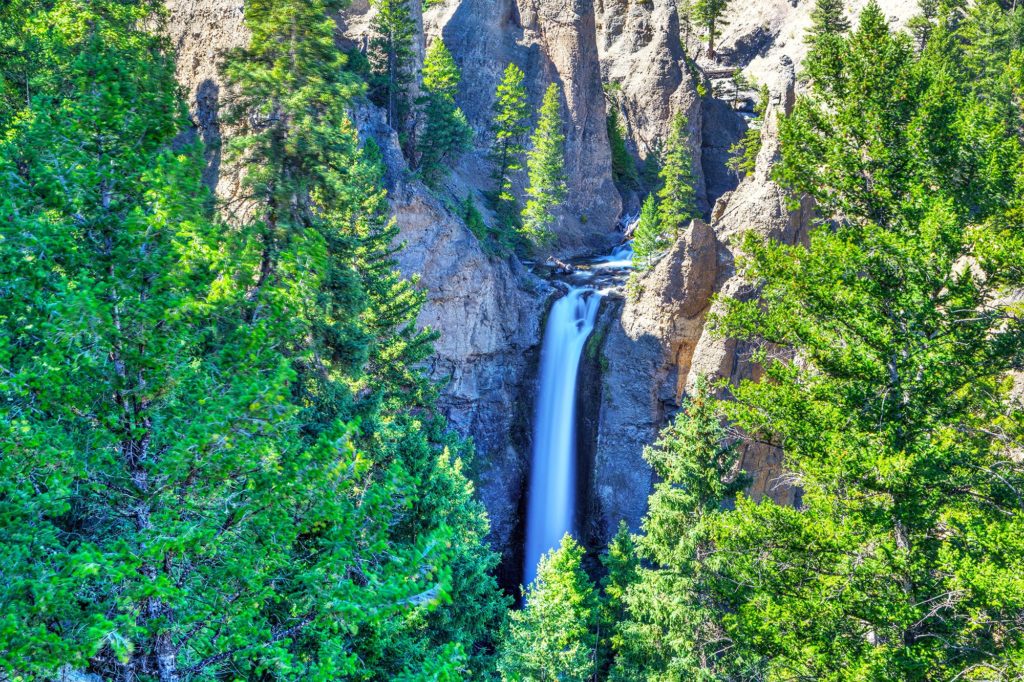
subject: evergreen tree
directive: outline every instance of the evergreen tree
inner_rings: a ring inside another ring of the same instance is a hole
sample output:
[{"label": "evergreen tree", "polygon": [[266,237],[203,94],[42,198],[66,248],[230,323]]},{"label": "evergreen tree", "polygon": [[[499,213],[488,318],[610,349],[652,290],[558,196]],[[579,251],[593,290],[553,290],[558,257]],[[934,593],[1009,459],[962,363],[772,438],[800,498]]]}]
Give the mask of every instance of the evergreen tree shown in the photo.
[{"label": "evergreen tree", "polygon": [[469,148],[472,138],[472,130],[464,114],[455,104],[455,97],[461,76],[458,67],[449,50],[439,38],[431,46],[424,63],[423,78],[424,95],[418,102],[424,106],[425,131],[417,140],[419,151],[419,171],[425,183],[436,189],[447,175],[449,167],[461,153]]},{"label": "evergreen tree", "polygon": [[[471,495],[461,470],[462,445],[452,440],[432,407],[436,390],[419,370],[430,351],[431,334],[414,325],[424,295],[397,275],[391,253],[396,230],[387,217],[377,150],[371,144],[362,149],[345,110],[359,88],[333,41],[334,26],[324,3],[264,4],[252,0],[246,16],[253,29],[252,45],[233,54],[227,72],[237,93],[230,118],[244,129],[232,146],[249,170],[245,183],[251,218],[238,229],[238,252],[249,257],[237,265],[238,281],[252,280],[241,311],[244,322],[288,359],[296,376],[290,392],[300,411],[303,432],[315,437],[340,420],[360,419],[357,440],[371,461],[365,484],[386,496],[373,531],[385,535],[358,556],[369,567],[400,573],[409,587],[389,613],[367,603],[368,621],[345,639],[327,638],[318,643],[349,654],[363,677],[389,680],[438,657],[442,651],[464,651],[472,668],[482,664],[494,619],[501,616],[502,600],[489,573],[496,558],[483,542],[483,511]],[[443,54],[429,61],[425,81],[432,96],[449,102],[457,85],[458,71]],[[451,675],[462,667],[461,659],[451,661]],[[440,604],[458,598],[457,606]]]},{"label": "evergreen tree", "polygon": [[[1015,68],[1011,51],[987,54],[985,68],[972,65],[973,45],[935,33],[917,58],[906,35],[892,33],[874,2],[862,12],[857,30],[843,43],[841,88],[820,88],[783,122],[780,178],[795,191],[809,194],[829,222],[811,231],[809,248],[746,240],[745,276],[763,285],[760,302],[728,301],[725,313],[712,322],[719,332],[751,342],[766,374],[761,383],[741,382],[725,412],[752,437],[782,445],[787,466],[804,491],[799,509],[741,499],[714,534],[718,546],[730,555],[729,577],[749,590],[733,603],[728,629],[770,659],[769,676],[826,680],[865,679],[889,680],[1014,679],[1024,674],[1024,638],[1018,625],[1024,613],[1024,551],[1020,491],[1024,485],[1018,411],[1007,409],[1008,371],[1024,360],[1024,334],[1005,293],[1022,287],[1024,236],[1021,229],[1021,111],[994,106],[1012,86],[1003,77]],[[779,357],[778,346],[792,347],[799,362]]]},{"label": "evergreen tree", "polygon": [[369,566],[362,577],[352,572],[385,538],[393,488],[365,486],[368,460],[351,446],[349,427],[339,422],[306,439],[291,394],[295,371],[266,338],[275,328],[248,324],[220,337],[242,304],[225,275],[234,258],[205,216],[199,150],[171,151],[186,122],[166,44],[138,27],[155,23],[151,6],[63,0],[31,19],[31,30],[55,61],[26,115],[1,145],[0,267],[15,293],[0,302],[3,335],[4,451],[2,459],[3,566],[18,573],[0,592],[4,614],[0,666],[7,674],[52,679],[64,665],[111,679],[181,680],[214,676],[229,665],[239,677],[274,668],[281,679],[325,679],[354,670],[344,634],[383,616],[436,584],[401,566]]},{"label": "evergreen tree", "polygon": [[512,192],[513,174],[523,168],[522,157],[525,151],[523,144],[528,128],[529,113],[523,71],[511,62],[506,68],[495,94],[493,129],[494,137],[490,155],[494,166],[493,177],[496,185],[495,210],[500,221],[507,228],[517,228],[519,224],[519,211],[517,202]]},{"label": "evergreen tree", "polygon": [[766,85],[762,85],[759,91],[759,97],[755,109],[755,119],[748,121],[747,128],[741,140],[730,148],[730,158],[727,163],[728,167],[738,172],[743,176],[753,172],[756,167],[757,157],[761,148],[761,132],[770,94]]},{"label": "evergreen tree", "polygon": [[415,58],[414,43],[416,28],[407,0],[375,0],[374,5],[376,11],[370,23],[369,57],[373,75],[371,82],[371,98],[386,111],[388,124],[398,132],[404,130],[409,112],[409,89],[413,83]]},{"label": "evergreen tree", "polygon": [[707,35],[707,56],[711,59],[715,58],[715,40],[720,33],[720,29],[723,24],[722,17],[728,6],[729,0],[692,0],[692,19]]},{"label": "evergreen tree", "polygon": [[524,680],[572,682],[585,682],[594,676],[597,640],[596,631],[599,615],[596,589],[581,566],[584,549],[567,534],[558,549],[550,552],[542,558],[536,579],[526,590],[524,609],[510,613],[510,622],[500,649],[498,668],[503,680]]},{"label": "evergreen tree", "polygon": [[627,620],[626,594],[629,587],[637,581],[639,562],[635,541],[624,521],[620,521],[618,530],[609,543],[606,551],[601,557],[601,562],[607,573],[601,582],[599,638],[598,675],[599,679],[607,679],[609,670],[614,658],[625,646],[625,642],[620,633],[622,623]]},{"label": "evergreen tree", "polygon": [[567,192],[564,151],[565,139],[561,114],[560,87],[552,83],[547,88],[539,114],[538,124],[531,138],[531,149],[528,154],[529,185],[526,191],[529,198],[522,214],[524,235],[535,244],[552,239],[551,229],[555,220],[553,212],[566,198]]},{"label": "evergreen tree", "polygon": [[841,59],[843,53],[844,35],[850,30],[850,23],[846,16],[843,0],[817,0],[811,15],[812,25],[808,30],[805,40],[809,48],[808,55],[805,61],[805,69],[812,81],[835,83],[842,72],[843,67]]},{"label": "evergreen tree", "polygon": [[607,129],[612,159],[612,167],[613,177],[620,186],[626,188],[636,188],[639,179],[634,160],[627,148],[625,140],[625,132],[616,106],[614,102],[610,104],[607,120]]},{"label": "evergreen tree", "polygon": [[677,238],[681,232],[696,215],[693,163],[689,145],[688,124],[687,118],[682,114],[677,114],[673,120],[670,134],[665,147],[660,175],[662,186],[658,193],[659,205],[659,224],[662,231],[671,234],[673,238]]},{"label": "evergreen tree", "polygon": [[667,247],[668,243],[660,222],[658,202],[655,196],[652,192],[647,197],[642,205],[639,221],[633,235],[633,264],[635,269],[642,270],[650,266],[656,255]]},{"label": "evergreen tree", "polygon": [[735,495],[743,482],[737,475],[738,456],[734,446],[729,445],[707,383],[702,379],[684,410],[660,435],[655,445],[645,449],[644,456],[659,477],[643,523],[643,533],[636,539],[638,556],[645,561],[622,595],[628,615],[618,627],[619,654],[611,679],[636,680],[727,680],[760,679],[755,659],[738,654],[742,649],[722,627],[727,604],[716,597],[717,593],[734,589],[720,577],[728,566],[728,557],[718,552],[714,536],[715,522],[723,513],[723,502]]}]

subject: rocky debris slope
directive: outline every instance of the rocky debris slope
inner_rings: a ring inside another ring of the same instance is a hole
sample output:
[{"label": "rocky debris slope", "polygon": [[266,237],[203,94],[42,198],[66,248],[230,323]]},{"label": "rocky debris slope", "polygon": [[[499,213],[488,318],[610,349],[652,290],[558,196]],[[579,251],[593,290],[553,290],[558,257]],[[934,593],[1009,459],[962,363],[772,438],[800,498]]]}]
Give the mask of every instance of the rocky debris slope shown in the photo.
[{"label": "rocky debris slope", "polygon": [[[602,350],[607,368],[603,378],[601,413],[595,457],[594,483],[606,538],[622,517],[635,529],[644,511],[652,473],[641,457],[644,445],[653,442],[658,430],[677,409],[699,375],[736,382],[744,378],[756,378],[758,371],[736,341],[716,338],[705,329],[706,316],[714,307],[713,296],[751,296],[757,294],[735,273],[736,238],[748,229],[789,244],[804,240],[812,211],[806,203],[791,211],[784,190],[770,179],[770,170],[778,155],[777,114],[789,111],[795,97],[795,77],[792,63],[785,59],[777,66],[769,85],[771,93],[756,170],[717,202],[710,226],[696,219],[655,266],[638,278],[637,292],[628,293],[619,324],[612,322]],[[748,447],[743,454],[743,467],[754,476],[750,491],[756,499],[766,494],[781,502],[792,502],[794,491],[781,483],[781,452],[765,447]]]}]

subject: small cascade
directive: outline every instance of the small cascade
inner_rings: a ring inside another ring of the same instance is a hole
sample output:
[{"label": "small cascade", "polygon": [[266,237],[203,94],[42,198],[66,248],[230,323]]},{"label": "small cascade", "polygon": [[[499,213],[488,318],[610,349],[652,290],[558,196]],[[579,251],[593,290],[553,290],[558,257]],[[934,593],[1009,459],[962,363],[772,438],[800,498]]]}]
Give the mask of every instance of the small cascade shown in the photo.
[{"label": "small cascade", "polygon": [[594,327],[601,295],[590,287],[573,288],[553,304],[544,333],[540,367],[540,387],[533,432],[533,447],[526,530],[524,584],[530,584],[535,577],[538,563],[543,554],[556,547],[565,533],[574,531],[576,484],[576,397],[577,375],[583,348]]}]

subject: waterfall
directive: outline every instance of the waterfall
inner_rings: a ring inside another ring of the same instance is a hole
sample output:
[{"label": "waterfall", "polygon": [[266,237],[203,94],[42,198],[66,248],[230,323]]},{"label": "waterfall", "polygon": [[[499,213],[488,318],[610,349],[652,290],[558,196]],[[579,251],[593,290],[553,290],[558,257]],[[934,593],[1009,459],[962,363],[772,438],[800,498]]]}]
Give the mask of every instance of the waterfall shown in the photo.
[{"label": "waterfall", "polygon": [[575,413],[577,374],[584,345],[594,326],[601,296],[596,291],[586,288],[574,288],[553,304],[544,333],[540,367],[540,387],[534,425],[532,462],[527,513],[524,584],[530,584],[536,575],[537,565],[542,555],[557,546],[565,533],[573,531],[576,489],[576,417]]}]

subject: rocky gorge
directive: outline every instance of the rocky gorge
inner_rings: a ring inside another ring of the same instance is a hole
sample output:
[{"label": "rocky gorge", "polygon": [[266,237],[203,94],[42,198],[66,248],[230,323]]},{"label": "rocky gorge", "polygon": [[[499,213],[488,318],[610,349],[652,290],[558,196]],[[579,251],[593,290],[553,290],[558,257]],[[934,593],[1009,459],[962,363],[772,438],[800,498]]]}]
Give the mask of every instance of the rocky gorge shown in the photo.
[{"label": "rocky gorge", "polygon": [[[553,300],[561,294],[531,263],[488,251],[452,207],[469,195],[482,200],[490,185],[487,161],[493,93],[507,63],[523,68],[531,105],[536,105],[548,83],[560,83],[564,97],[568,197],[559,213],[551,253],[563,259],[606,251],[625,239],[623,217],[639,210],[639,187],[616,187],[606,119],[615,106],[625,128],[627,148],[638,163],[659,149],[677,112],[687,116],[698,207],[702,214],[655,265],[639,277],[635,292],[611,294],[603,301],[581,371],[578,443],[585,536],[593,546],[605,542],[622,518],[634,529],[643,515],[653,476],[641,453],[679,407],[698,375],[734,381],[759,374],[741,344],[712,335],[704,326],[717,296],[752,297],[758,294],[736,274],[737,236],[748,229],[792,245],[803,240],[814,213],[809,201],[787,195],[770,177],[779,146],[775,119],[789,111],[800,85],[801,33],[811,10],[804,1],[734,4],[714,62],[706,60],[695,43],[686,44],[675,0],[442,0],[422,9],[414,2],[417,60],[433,38],[444,38],[464,76],[456,100],[476,133],[474,148],[462,157],[442,191],[429,190],[410,171],[397,136],[380,110],[368,103],[353,114],[362,136],[376,140],[385,161],[387,189],[404,248],[397,254],[400,269],[428,293],[418,324],[440,332],[428,370],[443,386],[440,406],[453,429],[475,442],[474,480],[491,519],[491,542],[503,555],[502,582],[512,588],[520,581],[531,433],[543,323]],[[225,198],[237,187],[237,171],[221,160],[222,139],[231,135],[218,118],[226,93],[217,66],[225,50],[245,44],[241,4],[224,0],[168,0],[168,33],[178,56],[177,75],[189,101],[196,133],[206,143],[207,183]],[[714,96],[722,71],[741,68],[768,87],[769,98],[755,170],[742,177],[726,166],[730,148],[745,132],[754,92],[740,93],[741,107]],[[785,480],[782,453],[767,445],[747,446],[742,465],[752,477],[751,494],[791,503],[799,492]],[[374,8],[364,0],[356,0],[337,17],[340,39],[355,50],[365,45]],[[901,22],[917,5],[909,0],[887,0],[882,9]],[[526,178],[520,177],[515,188],[521,195]]]}]

